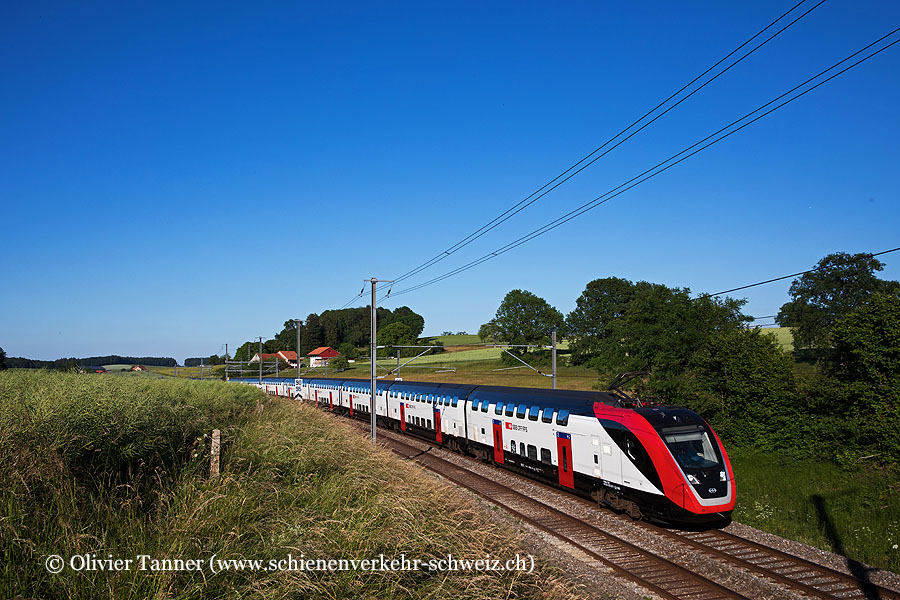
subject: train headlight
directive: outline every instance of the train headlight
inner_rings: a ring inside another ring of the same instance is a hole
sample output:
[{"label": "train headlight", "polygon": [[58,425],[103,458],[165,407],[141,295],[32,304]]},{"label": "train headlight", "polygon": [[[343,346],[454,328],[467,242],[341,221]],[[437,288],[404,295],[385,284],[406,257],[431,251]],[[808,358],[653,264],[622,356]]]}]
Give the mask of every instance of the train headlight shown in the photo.
[{"label": "train headlight", "polygon": [[700,483],[700,482],[697,477],[696,477],[692,474],[688,474],[687,477],[690,483],[697,485],[701,484]]},{"label": "train headlight", "polygon": [[726,473],[723,469],[723,471],[720,471],[719,475],[720,481],[726,481]]}]

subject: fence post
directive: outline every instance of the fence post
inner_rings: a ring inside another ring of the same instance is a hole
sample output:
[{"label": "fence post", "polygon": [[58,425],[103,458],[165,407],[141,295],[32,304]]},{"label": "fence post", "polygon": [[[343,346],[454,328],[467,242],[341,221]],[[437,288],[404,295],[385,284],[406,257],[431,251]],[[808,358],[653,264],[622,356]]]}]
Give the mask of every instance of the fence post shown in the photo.
[{"label": "fence post", "polygon": [[212,432],[211,453],[210,462],[210,476],[213,477],[220,475],[220,430],[214,429]]}]

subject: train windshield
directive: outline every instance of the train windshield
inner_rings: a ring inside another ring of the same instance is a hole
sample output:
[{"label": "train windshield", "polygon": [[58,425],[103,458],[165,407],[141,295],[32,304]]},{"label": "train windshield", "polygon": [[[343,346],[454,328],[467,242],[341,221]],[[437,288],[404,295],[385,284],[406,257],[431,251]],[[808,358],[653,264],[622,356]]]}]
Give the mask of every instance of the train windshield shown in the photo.
[{"label": "train windshield", "polygon": [[671,427],[662,429],[661,434],[667,446],[682,468],[710,468],[718,466],[721,460],[707,430],[701,426],[688,426],[686,427]]}]

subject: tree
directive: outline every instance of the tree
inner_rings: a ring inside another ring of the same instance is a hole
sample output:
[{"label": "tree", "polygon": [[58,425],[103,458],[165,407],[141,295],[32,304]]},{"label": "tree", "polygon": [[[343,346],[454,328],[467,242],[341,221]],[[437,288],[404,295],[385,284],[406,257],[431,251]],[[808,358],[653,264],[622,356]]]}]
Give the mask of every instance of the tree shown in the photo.
[{"label": "tree", "polygon": [[297,350],[297,322],[291,319],[284,322],[282,331],[275,335],[275,340],[277,340],[278,350]]},{"label": "tree", "polygon": [[349,368],[349,363],[348,359],[344,356],[338,356],[333,358],[328,361],[328,365],[333,369],[338,372],[344,371]]},{"label": "tree", "polygon": [[233,360],[238,361],[249,361],[258,351],[258,346],[254,346],[253,342],[248,341],[241,345],[234,353]]},{"label": "tree", "polygon": [[831,344],[831,329],[837,321],[863,305],[875,293],[895,294],[900,288],[900,283],[878,279],[873,273],[883,270],[884,264],[869,254],[863,253],[851,255],[841,252],[828,255],[819,261],[814,271],[805,274],[792,282],[789,292],[792,300],[782,306],[776,318],[777,324],[792,328],[795,343],[798,348],[828,348]]},{"label": "tree", "polygon": [[302,354],[306,355],[311,351],[322,346],[324,341],[323,330],[319,316],[315,313],[311,313],[307,318],[301,334],[301,342]]},{"label": "tree", "polygon": [[[377,341],[378,345],[388,346],[415,345],[416,338],[409,326],[401,322],[395,322],[377,330]],[[392,353],[397,354],[402,350],[399,348],[393,351],[386,349],[378,355],[387,355]]]},{"label": "tree", "polygon": [[893,294],[873,294],[865,304],[836,322],[832,330],[833,346],[828,374],[835,376],[844,387],[844,397],[850,426],[855,433],[853,442],[867,452],[876,447],[882,459],[900,461],[900,386],[900,296]]},{"label": "tree", "polygon": [[569,334],[574,340],[571,346],[573,364],[582,364],[611,350],[615,352],[617,334],[621,340],[623,326],[618,322],[625,316],[625,311],[634,293],[634,284],[627,280],[613,277],[599,279],[589,282],[581,295],[576,301],[576,307],[568,316],[566,322]]},{"label": "tree", "polygon": [[479,327],[478,334],[481,341],[487,343],[485,342],[491,341],[496,342],[498,334],[498,329],[495,321],[493,319]]},{"label": "tree", "polygon": [[510,344],[545,344],[549,342],[551,330],[555,327],[559,329],[564,328],[565,320],[561,312],[550,305],[543,299],[530,292],[516,289],[511,291],[505,296],[496,313],[494,320],[499,338]]},{"label": "tree", "polygon": [[[770,449],[792,444],[797,431],[790,424],[797,421],[797,390],[792,357],[782,349],[774,335],[765,333],[758,329],[736,329],[715,334],[696,356],[690,372],[673,382],[682,389],[673,391],[682,397],[678,400],[704,416],[718,433],[736,445],[761,449]],[[672,387],[672,382],[655,382],[655,392],[664,397],[668,392],[662,388]]]},{"label": "tree", "polygon": [[400,322],[407,326],[410,330],[414,340],[418,338],[424,329],[425,319],[421,316],[405,305],[394,310],[391,318],[391,322]]},{"label": "tree", "polygon": [[874,388],[889,387],[900,389],[900,296],[885,294],[873,294],[867,303],[837,322],[832,331],[833,346],[831,372],[845,381],[863,382]]},{"label": "tree", "polygon": [[689,369],[696,353],[705,347],[716,333],[740,329],[748,318],[739,311],[744,301],[729,298],[717,299],[709,297],[691,298],[689,288],[679,289],[646,282],[632,283],[624,279],[609,278],[590,281],[567,320],[568,334],[572,341],[573,363],[591,365],[607,375],[628,371],[650,371],[661,379],[680,377]]},{"label": "tree", "polygon": [[6,354],[4,350],[0,346],[0,371],[7,369],[6,364]]}]

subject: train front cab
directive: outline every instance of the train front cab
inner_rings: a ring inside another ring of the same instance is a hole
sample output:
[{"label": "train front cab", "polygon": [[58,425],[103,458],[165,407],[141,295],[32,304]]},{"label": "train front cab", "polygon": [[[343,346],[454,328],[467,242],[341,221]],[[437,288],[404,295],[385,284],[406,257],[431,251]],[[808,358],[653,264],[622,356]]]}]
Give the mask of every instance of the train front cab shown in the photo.
[{"label": "train front cab", "polygon": [[666,499],[661,506],[654,505],[659,519],[671,522],[720,525],[729,522],[735,505],[736,489],[732,468],[724,447],[716,434],[700,416],[689,410],[676,407],[636,408],[627,424],[636,433],[657,469],[660,484]]}]

